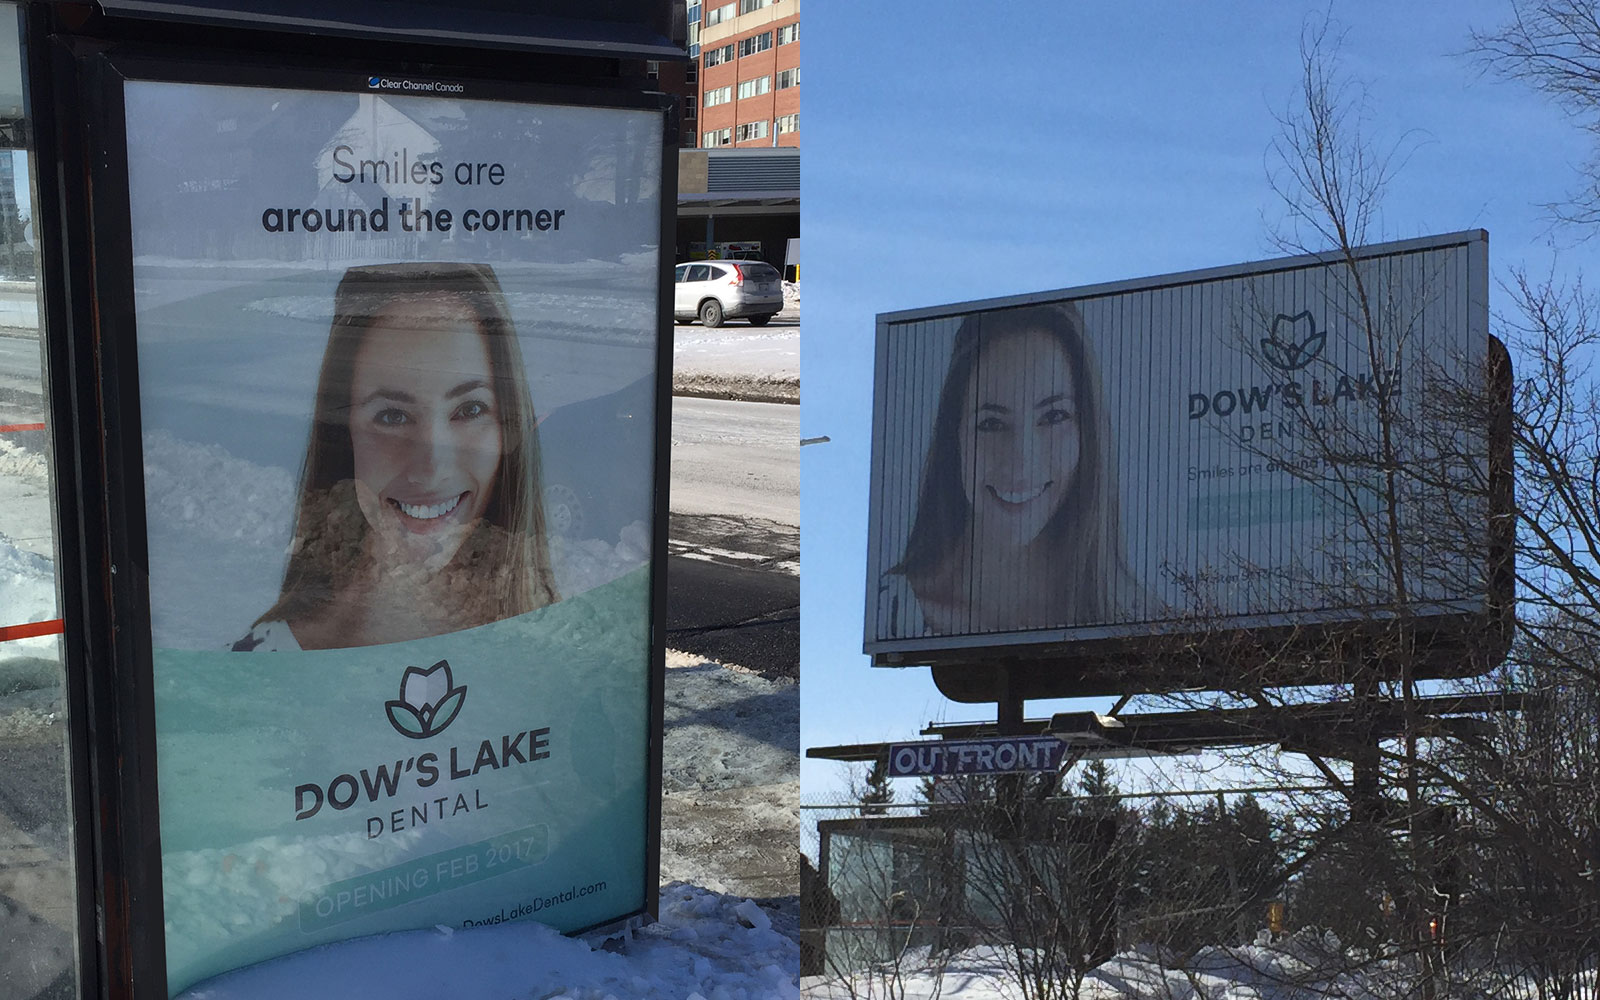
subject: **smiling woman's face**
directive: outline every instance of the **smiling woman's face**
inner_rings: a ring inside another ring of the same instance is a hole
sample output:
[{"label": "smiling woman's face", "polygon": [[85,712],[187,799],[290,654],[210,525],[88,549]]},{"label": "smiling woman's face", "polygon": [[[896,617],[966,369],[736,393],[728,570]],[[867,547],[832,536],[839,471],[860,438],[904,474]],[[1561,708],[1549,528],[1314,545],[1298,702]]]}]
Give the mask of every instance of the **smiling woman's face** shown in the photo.
[{"label": "smiling woman's face", "polygon": [[404,299],[377,314],[354,360],[349,418],[358,504],[377,537],[374,554],[436,569],[454,557],[486,509],[493,492],[503,444],[498,403],[494,394],[489,351],[472,309],[458,300]]},{"label": "smiling woman's face", "polygon": [[1053,515],[1070,486],[1080,459],[1079,417],[1069,360],[1056,339],[1041,330],[996,339],[982,349],[970,383],[961,428],[961,464],[964,491],[973,511],[976,544],[984,548],[1020,548],[1034,541]]}]

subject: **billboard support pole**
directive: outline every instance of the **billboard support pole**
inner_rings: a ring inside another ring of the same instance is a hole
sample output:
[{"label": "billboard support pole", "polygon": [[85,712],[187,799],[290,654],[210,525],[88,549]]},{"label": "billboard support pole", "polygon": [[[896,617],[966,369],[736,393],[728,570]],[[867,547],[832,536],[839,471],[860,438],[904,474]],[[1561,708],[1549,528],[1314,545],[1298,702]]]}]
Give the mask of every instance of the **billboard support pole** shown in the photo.
[{"label": "billboard support pole", "polygon": [[1379,700],[1376,677],[1371,671],[1364,669],[1358,672],[1354,686],[1354,702],[1357,714],[1354,732],[1351,816],[1359,823],[1373,825],[1382,821],[1382,806],[1379,770],[1379,741],[1374,717]]},{"label": "billboard support pole", "polygon": [[1008,659],[1001,662],[996,671],[997,719],[997,730],[999,735],[1020,735],[1025,732],[1024,721],[1024,701],[1018,686],[1015,682],[1017,665],[1014,659]]},{"label": "billboard support pole", "polygon": [[[1025,720],[1024,701],[1016,684],[1016,662],[1008,657],[996,666],[997,732],[1002,736],[1023,734]],[[1003,828],[1010,837],[1020,837],[1023,825],[1021,811],[1023,807],[1024,776],[1019,773],[998,776],[996,787],[996,801]]]}]

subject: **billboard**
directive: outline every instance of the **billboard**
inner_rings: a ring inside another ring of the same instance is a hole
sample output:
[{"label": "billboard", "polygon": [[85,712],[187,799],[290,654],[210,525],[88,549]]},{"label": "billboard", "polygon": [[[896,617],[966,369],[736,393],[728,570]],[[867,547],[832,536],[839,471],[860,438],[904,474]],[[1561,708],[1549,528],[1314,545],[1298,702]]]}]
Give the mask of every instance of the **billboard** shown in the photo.
[{"label": "billboard", "polygon": [[[975,663],[1042,655],[1063,662],[1147,651],[1154,640],[1391,619],[1453,620],[1486,614],[1495,598],[1489,565],[1489,463],[1487,233],[1476,231],[1364,248],[1352,257],[1310,256],[878,316],[865,647],[879,665]],[[1142,683],[1133,659],[1097,684]]]},{"label": "billboard", "polygon": [[124,87],[138,401],[142,450],[167,972],[172,993],[216,973],[324,942],[396,929],[534,919],[571,932],[643,911],[655,831],[650,829],[651,629],[664,120],[658,109],[474,98],[474,82],[370,76],[344,90],[132,79]]}]

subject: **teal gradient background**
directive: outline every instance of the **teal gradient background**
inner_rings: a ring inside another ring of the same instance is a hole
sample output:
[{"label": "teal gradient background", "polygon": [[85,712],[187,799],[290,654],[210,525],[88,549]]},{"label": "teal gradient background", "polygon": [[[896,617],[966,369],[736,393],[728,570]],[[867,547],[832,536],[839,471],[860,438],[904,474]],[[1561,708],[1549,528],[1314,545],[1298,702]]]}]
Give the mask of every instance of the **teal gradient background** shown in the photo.
[{"label": "teal gradient background", "polygon": [[[384,931],[485,920],[568,890],[603,882],[606,889],[541,908],[531,916],[562,931],[578,930],[641,910],[645,897],[648,708],[649,572],[641,568],[612,583],[515,619],[429,639],[341,650],[254,654],[156,650],[155,663],[163,875],[170,989],[174,993],[208,976],[314,945]],[[302,932],[299,904],[327,885],[541,824],[547,828],[548,856],[540,863],[508,867],[507,873],[424,895],[392,907]],[[406,666],[430,666],[444,658],[467,693],[460,715],[442,732],[421,741],[399,734],[387,719],[383,702],[397,698]],[[324,806],[308,819],[296,820],[296,786],[390,766],[428,752],[440,755],[440,778],[429,788],[418,787],[416,769],[402,774],[396,795],[369,802],[365,789],[347,810]],[[468,769],[486,738],[500,755],[504,736],[548,727],[548,758],[450,778],[449,749],[457,746],[460,768]],[[368,819],[426,804],[444,796],[444,818],[369,838]],[[485,807],[452,814],[456,795]]]}]

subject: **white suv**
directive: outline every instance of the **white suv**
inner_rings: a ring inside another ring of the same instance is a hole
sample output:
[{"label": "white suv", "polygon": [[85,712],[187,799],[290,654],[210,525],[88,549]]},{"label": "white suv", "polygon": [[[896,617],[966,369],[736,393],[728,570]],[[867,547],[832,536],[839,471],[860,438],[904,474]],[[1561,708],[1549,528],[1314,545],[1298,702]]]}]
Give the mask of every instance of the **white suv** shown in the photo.
[{"label": "white suv", "polygon": [[682,323],[698,317],[705,327],[717,327],[727,318],[747,317],[753,326],[764,326],[783,306],[783,297],[780,276],[775,268],[763,261],[701,261],[676,265],[674,306],[675,318]]}]

